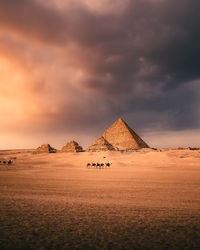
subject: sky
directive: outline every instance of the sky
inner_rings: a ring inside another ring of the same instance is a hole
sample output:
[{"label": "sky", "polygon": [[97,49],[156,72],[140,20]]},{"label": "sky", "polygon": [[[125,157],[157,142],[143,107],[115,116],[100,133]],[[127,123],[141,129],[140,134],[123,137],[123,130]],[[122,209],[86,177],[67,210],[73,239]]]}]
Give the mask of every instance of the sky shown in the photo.
[{"label": "sky", "polygon": [[89,0],[22,0],[18,1],[8,0],[0,0],[0,149],[17,148],[34,148],[44,143],[49,143],[58,149],[72,139],[84,147],[88,146],[118,118],[122,117],[150,146],[155,147],[200,146],[200,34],[199,30],[200,18],[199,12],[200,6],[200,1],[194,0]]}]

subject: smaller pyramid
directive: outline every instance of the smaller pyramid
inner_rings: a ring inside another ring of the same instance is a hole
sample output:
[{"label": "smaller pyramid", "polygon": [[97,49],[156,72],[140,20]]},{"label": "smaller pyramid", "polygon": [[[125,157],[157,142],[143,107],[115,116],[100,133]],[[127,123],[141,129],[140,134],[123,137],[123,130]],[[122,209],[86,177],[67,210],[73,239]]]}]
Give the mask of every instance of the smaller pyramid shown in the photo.
[{"label": "smaller pyramid", "polygon": [[62,147],[61,152],[83,152],[83,148],[76,142],[75,141],[71,141],[69,142],[64,146]]},{"label": "smaller pyramid", "polygon": [[41,146],[36,149],[33,153],[37,153],[35,154],[40,153],[55,153],[58,151],[56,149],[50,146],[50,144],[42,144]]},{"label": "smaller pyramid", "polygon": [[88,147],[86,151],[96,152],[97,151],[106,151],[110,150],[111,151],[115,150],[113,146],[102,136],[101,136],[89,147]]}]

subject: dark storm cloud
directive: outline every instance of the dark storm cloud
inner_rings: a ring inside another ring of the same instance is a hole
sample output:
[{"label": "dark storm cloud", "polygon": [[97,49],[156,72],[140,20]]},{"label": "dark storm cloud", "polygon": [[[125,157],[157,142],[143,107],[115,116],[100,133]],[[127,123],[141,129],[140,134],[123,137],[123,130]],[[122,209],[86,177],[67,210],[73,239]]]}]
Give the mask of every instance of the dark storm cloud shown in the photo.
[{"label": "dark storm cloud", "polygon": [[[55,122],[59,130],[62,123],[65,127],[70,116],[71,123],[68,125],[75,128],[78,120],[82,121],[82,128],[92,126],[100,122],[98,115],[104,120],[110,122],[119,116],[133,114],[137,120],[137,113],[149,113],[148,120],[142,119],[138,127],[153,126],[157,121],[161,123],[160,127],[172,129],[194,128],[199,126],[195,113],[195,106],[197,109],[197,96],[195,92],[200,89],[190,87],[191,82],[200,78],[200,34],[199,30],[200,16],[198,12],[200,8],[200,2],[195,0],[185,0],[181,1],[175,0],[162,1],[144,0],[136,0],[128,2],[126,8],[122,11],[101,12],[97,13],[77,2],[73,8],[69,6],[61,10],[43,5],[39,2],[28,0],[15,1],[9,0],[4,1],[0,0],[0,26],[8,32],[16,32],[32,42],[39,41],[45,45],[55,46],[63,50],[62,61],[68,60],[75,67],[83,71],[83,77],[73,84],[79,86],[90,93],[83,100],[70,103],[63,101],[59,112],[49,116]],[[172,118],[167,125],[161,121],[167,112],[171,112]],[[67,87],[60,88],[60,95],[64,96],[67,91]],[[88,111],[83,113],[81,106]],[[72,94],[76,95],[75,89]],[[66,72],[66,79],[69,77]],[[73,49],[69,46],[73,45]]]},{"label": "dark storm cloud", "polygon": [[[35,1],[29,0],[22,0],[18,1],[8,0],[0,0],[0,25],[2,28],[10,30],[12,32],[16,32],[41,41],[45,41],[49,40],[49,42],[57,43],[61,42],[66,39],[66,35],[65,30],[67,28],[63,17],[57,12],[50,8],[44,7]],[[56,33],[60,34],[57,37]]]}]

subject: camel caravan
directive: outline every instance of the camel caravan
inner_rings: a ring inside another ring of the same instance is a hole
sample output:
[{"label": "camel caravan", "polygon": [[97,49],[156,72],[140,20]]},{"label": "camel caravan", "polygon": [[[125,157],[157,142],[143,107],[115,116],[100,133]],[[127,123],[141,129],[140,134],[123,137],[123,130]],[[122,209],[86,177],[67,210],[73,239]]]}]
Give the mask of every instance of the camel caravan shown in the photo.
[{"label": "camel caravan", "polygon": [[13,161],[11,160],[0,160],[0,164],[7,165],[12,165],[13,163]]},{"label": "camel caravan", "polygon": [[98,169],[106,168],[110,168],[112,163],[106,162],[108,163],[87,163],[87,168],[100,168]]},{"label": "camel caravan", "polygon": [[[149,146],[131,129],[120,117],[116,122],[107,129],[90,147],[86,149],[86,152],[90,152],[109,151],[128,151],[135,150],[143,148],[149,148]],[[92,162],[94,163],[87,163],[87,168],[110,168],[112,163],[109,162],[105,163],[96,163]]]}]

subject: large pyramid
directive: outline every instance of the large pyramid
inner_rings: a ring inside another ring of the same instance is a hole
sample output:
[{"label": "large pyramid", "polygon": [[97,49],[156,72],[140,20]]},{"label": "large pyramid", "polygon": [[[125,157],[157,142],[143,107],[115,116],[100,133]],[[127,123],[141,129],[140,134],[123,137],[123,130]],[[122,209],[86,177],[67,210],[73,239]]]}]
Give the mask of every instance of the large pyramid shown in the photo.
[{"label": "large pyramid", "polygon": [[61,152],[83,152],[83,148],[76,142],[75,141],[71,141],[69,142],[64,146],[62,147]]},{"label": "large pyramid", "polygon": [[[120,118],[112,124],[101,136],[100,138],[104,138],[105,141],[116,150],[130,150],[144,148],[148,148],[149,146],[132,130],[126,123],[122,118]],[[101,145],[99,144],[97,139],[88,149],[89,151],[95,144],[95,148],[99,149],[100,152]],[[106,149],[109,150],[111,149]]]},{"label": "large pyramid", "polygon": [[94,151],[92,152],[98,151],[102,151],[115,150],[114,148],[104,137],[100,136],[86,151]]}]

